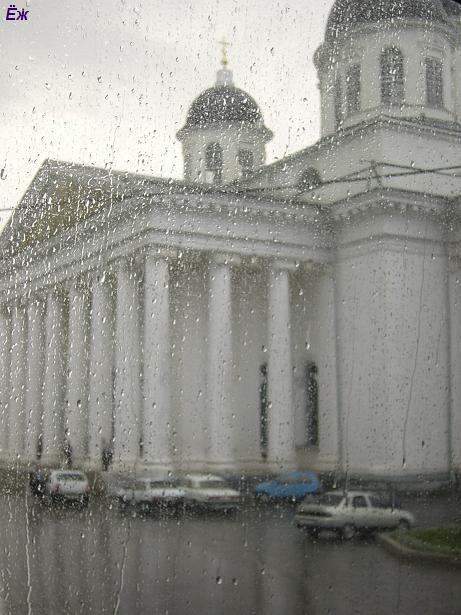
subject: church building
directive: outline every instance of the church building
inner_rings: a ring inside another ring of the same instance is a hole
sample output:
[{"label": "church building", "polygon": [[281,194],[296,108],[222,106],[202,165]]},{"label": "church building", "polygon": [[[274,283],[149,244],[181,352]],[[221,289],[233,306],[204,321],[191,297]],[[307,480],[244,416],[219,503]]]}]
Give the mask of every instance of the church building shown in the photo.
[{"label": "church building", "polygon": [[461,472],[461,6],[451,0],[336,0],[328,19],[324,41],[315,54],[321,100],[321,134],[318,143],[267,165],[264,146],[273,136],[255,99],[236,86],[225,55],[214,85],[193,100],[178,136],[184,151],[184,181],[162,179],[49,160],[41,166],[0,238],[0,461],[4,466],[59,465],[68,451],[74,467],[101,471],[110,452],[111,471],[203,470],[232,475],[257,475],[295,468],[400,482],[440,484]]}]

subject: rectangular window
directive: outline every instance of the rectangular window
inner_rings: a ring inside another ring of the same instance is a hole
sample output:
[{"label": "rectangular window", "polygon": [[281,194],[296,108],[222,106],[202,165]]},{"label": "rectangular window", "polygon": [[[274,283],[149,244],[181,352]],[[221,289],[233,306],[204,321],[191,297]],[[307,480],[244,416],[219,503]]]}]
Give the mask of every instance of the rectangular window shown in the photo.
[{"label": "rectangular window", "polygon": [[318,446],[319,442],[319,411],[318,386],[317,377],[318,369],[315,363],[309,362],[306,368],[306,419],[307,442],[308,446]]},{"label": "rectangular window", "polygon": [[254,158],[252,150],[238,150],[238,161],[241,168],[241,175],[243,179],[247,179],[252,175],[254,166]]},{"label": "rectangular window", "polygon": [[267,394],[268,386],[267,363],[260,366],[260,385],[259,389],[260,401],[260,445],[261,455],[263,459],[267,459],[268,447],[268,403]]},{"label": "rectangular window", "polygon": [[361,106],[361,68],[359,64],[355,64],[350,66],[346,74],[346,107],[347,115],[350,115],[360,110]]},{"label": "rectangular window", "polygon": [[399,49],[392,47],[384,50],[381,55],[381,99],[383,104],[390,105],[399,105],[403,103],[404,97],[404,79],[403,56]]},{"label": "rectangular window", "polygon": [[441,60],[429,57],[425,59],[426,77],[426,101],[429,106],[436,107],[443,107],[443,66]]},{"label": "rectangular window", "polygon": [[343,118],[342,105],[342,100],[343,96],[342,91],[342,86],[340,77],[338,77],[335,84],[334,101],[334,107],[336,128],[341,128]]}]

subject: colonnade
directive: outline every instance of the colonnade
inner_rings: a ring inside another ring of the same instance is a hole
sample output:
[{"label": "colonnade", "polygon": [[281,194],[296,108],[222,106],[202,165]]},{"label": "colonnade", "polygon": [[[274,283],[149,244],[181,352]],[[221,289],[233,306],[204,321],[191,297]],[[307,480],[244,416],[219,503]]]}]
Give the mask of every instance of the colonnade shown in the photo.
[{"label": "colonnade", "polygon": [[[105,447],[111,451],[114,468],[121,469],[143,466],[173,467],[174,457],[171,436],[172,413],[170,389],[171,377],[170,267],[174,266],[176,254],[153,247],[135,255],[119,256],[100,270],[92,270],[73,278],[10,298],[7,293],[0,297],[0,453],[4,462],[40,462],[47,465],[56,465],[63,461],[63,451],[67,445],[74,466],[101,468]],[[229,436],[233,414],[232,391],[233,346],[232,342],[233,268],[241,266],[240,258],[217,254],[210,256],[208,270],[208,328],[206,360],[207,372],[207,422],[210,438],[207,456],[210,467],[232,468],[238,466]],[[295,448],[292,385],[290,292],[290,265],[271,261],[268,268],[268,320],[267,324],[269,420],[267,462],[275,466],[289,466],[295,464]]]}]

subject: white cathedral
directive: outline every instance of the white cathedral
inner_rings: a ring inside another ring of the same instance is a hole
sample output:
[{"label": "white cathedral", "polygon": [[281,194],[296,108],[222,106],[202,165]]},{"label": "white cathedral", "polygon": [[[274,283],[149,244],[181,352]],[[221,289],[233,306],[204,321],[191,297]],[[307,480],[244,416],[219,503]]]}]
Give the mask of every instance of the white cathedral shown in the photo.
[{"label": "white cathedral", "polygon": [[461,467],[461,6],[452,0],[336,0],[329,17],[324,41],[316,53],[322,112],[320,141],[273,164],[265,165],[265,145],[272,136],[253,97],[235,86],[225,60],[214,85],[194,99],[179,135],[184,155],[184,181],[167,180],[52,161],[44,162],[0,238],[0,455],[4,466],[59,465],[70,451],[73,466],[100,471],[109,451],[113,471],[210,470],[231,474],[267,474],[281,469],[308,468],[344,475],[417,483],[423,479],[435,484],[455,476]]}]

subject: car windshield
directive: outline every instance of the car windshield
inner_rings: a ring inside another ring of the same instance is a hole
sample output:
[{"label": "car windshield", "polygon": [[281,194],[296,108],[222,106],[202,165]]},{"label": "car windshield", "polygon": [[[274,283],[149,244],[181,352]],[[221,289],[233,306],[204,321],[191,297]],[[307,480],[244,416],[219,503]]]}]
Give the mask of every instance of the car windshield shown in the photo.
[{"label": "car windshield", "polygon": [[210,489],[222,489],[227,487],[227,486],[223,481],[215,480],[211,480],[207,481],[203,481],[199,484],[201,488]]},{"label": "car windshield", "polygon": [[86,481],[85,477],[81,474],[77,473],[60,473],[56,475],[56,479],[62,482],[69,482]]}]

